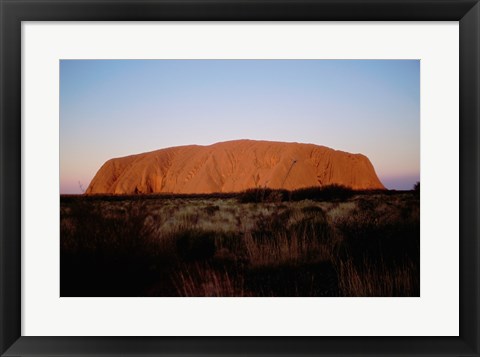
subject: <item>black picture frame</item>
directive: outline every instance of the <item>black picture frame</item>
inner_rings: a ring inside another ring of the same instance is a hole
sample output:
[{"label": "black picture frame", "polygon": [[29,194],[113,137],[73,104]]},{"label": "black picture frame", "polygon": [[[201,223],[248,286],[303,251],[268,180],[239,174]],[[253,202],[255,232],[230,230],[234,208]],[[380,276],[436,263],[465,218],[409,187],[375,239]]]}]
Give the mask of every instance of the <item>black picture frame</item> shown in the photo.
[{"label": "black picture frame", "polygon": [[[480,6],[477,0],[187,0],[98,0],[0,0],[1,32],[0,89],[0,133],[1,137],[0,176],[0,303],[0,352],[2,356],[93,355],[145,355],[178,356],[183,355],[202,356],[221,355],[236,356],[293,355],[323,355],[448,356],[479,356],[479,223],[479,102]],[[245,20],[256,21],[315,21],[459,21],[460,34],[460,227],[460,337],[454,337],[29,337],[21,337],[21,214],[22,210],[21,101],[21,21],[84,21],[156,21],[169,20],[202,21],[206,20],[241,21]]]}]

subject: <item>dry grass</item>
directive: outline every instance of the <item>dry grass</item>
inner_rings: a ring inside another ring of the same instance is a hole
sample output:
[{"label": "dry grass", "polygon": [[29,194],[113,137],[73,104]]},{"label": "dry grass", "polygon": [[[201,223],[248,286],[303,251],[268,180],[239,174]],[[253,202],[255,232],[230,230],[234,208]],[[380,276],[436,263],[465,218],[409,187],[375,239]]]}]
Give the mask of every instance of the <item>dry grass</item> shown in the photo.
[{"label": "dry grass", "polygon": [[146,199],[99,199],[69,198],[61,201],[61,296],[375,296],[419,296],[419,197],[413,193],[385,194],[375,193],[353,196],[343,200],[305,200],[282,202],[241,203],[234,197],[161,197]]},{"label": "dry grass", "polygon": [[232,277],[230,275],[227,271],[218,271],[207,264],[197,263],[190,267],[186,267],[175,275],[176,286],[179,296],[183,296],[190,297],[194,296],[213,297],[238,297],[251,296],[249,292],[245,290],[243,280]]},{"label": "dry grass", "polygon": [[359,268],[350,260],[345,262],[340,260],[337,267],[339,276],[339,283],[340,295],[348,297],[381,297],[404,296],[419,296],[419,277],[417,273],[417,269],[412,262],[398,266],[393,269],[389,268],[384,264],[373,264],[365,261],[363,267]]}]

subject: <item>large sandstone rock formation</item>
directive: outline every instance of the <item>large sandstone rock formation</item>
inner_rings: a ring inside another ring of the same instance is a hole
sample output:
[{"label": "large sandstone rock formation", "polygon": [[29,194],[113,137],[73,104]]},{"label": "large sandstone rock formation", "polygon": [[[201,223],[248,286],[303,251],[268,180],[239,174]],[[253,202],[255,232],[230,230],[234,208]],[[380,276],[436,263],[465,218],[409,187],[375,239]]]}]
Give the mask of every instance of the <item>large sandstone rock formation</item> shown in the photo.
[{"label": "large sandstone rock formation", "polygon": [[353,154],[311,144],[242,140],[217,143],[209,146],[192,145],[168,148],[146,153],[108,160],[99,170],[88,187],[86,194],[124,194],[147,193],[197,193],[236,192],[251,188],[260,187],[293,189],[334,184],[340,184],[356,189],[384,189],[367,157],[360,154]]}]

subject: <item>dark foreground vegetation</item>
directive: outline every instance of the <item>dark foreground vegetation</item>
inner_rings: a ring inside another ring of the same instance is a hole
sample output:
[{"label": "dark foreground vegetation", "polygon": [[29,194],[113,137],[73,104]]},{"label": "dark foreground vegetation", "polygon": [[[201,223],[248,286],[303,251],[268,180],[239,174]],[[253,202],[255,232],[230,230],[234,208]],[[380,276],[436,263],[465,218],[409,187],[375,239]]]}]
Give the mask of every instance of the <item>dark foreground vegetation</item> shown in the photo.
[{"label": "dark foreground vegetation", "polygon": [[121,196],[61,196],[61,270],[61,296],[420,296],[420,220],[418,191],[353,191],[336,185],[322,189],[317,188],[293,191],[257,189],[238,194]]}]

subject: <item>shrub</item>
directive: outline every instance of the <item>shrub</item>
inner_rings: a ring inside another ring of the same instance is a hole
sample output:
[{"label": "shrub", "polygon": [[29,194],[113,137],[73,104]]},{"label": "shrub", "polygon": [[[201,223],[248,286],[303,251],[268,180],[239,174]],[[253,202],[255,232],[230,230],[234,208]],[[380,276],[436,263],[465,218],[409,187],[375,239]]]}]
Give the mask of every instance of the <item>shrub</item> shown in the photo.
[{"label": "shrub", "polygon": [[324,186],[320,187],[311,187],[295,190],[291,192],[291,201],[299,201],[308,199],[312,200],[323,201],[343,201],[353,196],[354,192],[352,189],[342,185],[333,184],[333,185]]},{"label": "shrub", "polygon": [[417,197],[420,196],[420,182],[418,182],[414,185],[413,189],[414,193]]},{"label": "shrub", "polygon": [[254,188],[252,189],[248,189],[239,195],[239,201],[242,203],[269,203],[267,202],[273,203],[280,202],[288,200],[289,195],[289,191],[285,190],[276,190],[268,188]]},{"label": "shrub", "polygon": [[239,195],[239,201],[242,203],[263,203],[289,201],[300,201],[310,199],[310,200],[325,201],[343,201],[349,199],[354,195],[355,191],[348,187],[341,185],[334,184],[325,186],[311,187],[304,188],[291,191],[280,189],[260,188],[248,189]]},{"label": "shrub", "polygon": [[373,212],[375,209],[376,204],[375,203],[373,200],[366,199],[364,198],[360,198],[357,203],[358,209],[362,211]]},{"label": "shrub", "polygon": [[198,229],[186,229],[175,234],[177,253],[182,258],[187,261],[206,260],[213,258],[215,251],[215,233]]},{"label": "shrub", "polygon": [[416,191],[420,191],[420,182],[418,182],[413,186],[413,190]]},{"label": "shrub", "polygon": [[154,279],[151,266],[159,260],[160,255],[165,247],[160,248],[161,241],[155,238],[153,226],[145,224],[146,215],[143,204],[139,202],[130,202],[125,209],[114,216],[107,214],[102,206],[95,203],[84,200],[72,203],[69,219],[74,223],[74,229],[61,232],[61,253],[60,262],[61,296],[132,296],[149,284]]},{"label": "shrub", "polygon": [[316,214],[323,214],[324,216],[324,212],[322,208],[318,206],[307,206],[302,208],[302,213],[307,214],[305,215]]},{"label": "shrub", "polygon": [[419,261],[420,225],[418,221],[401,221],[387,222],[374,215],[357,212],[357,213],[338,222],[337,223],[337,229],[342,233],[342,240],[341,247],[344,255],[353,259],[355,263],[362,265],[367,261],[375,263],[381,262],[387,265],[392,266],[397,265],[407,260]]},{"label": "shrub", "polygon": [[213,215],[220,210],[220,207],[217,205],[209,205],[204,208],[204,212],[208,215],[211,216]]},{"label": "shrub", "polygon": [[289,232],[298,236],[306,240],[311,240],[313,239],[322,241],[328,238],[329,227],[325,221],[318,221],[312,218],[308,218],[296,223],[290,228]]},{"label": "shrub", "polygon": [[286,230],[287,222],[291,214],[291,211],[287,209],[282,211],[276,211],[270,215],[266,215],[262,216],[257,220],[252,232],[255,238],[262,238],[271,239],[275,234],[280,233],[284,233]]}]

